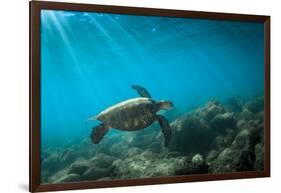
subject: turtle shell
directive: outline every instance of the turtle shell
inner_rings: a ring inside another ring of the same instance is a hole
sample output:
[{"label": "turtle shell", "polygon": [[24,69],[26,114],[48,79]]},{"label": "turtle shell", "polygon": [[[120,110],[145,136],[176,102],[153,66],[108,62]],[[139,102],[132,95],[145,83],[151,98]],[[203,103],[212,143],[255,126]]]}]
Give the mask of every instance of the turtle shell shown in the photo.
[{"label": "turtle shell", "polygon": [[155,109],[156,103],[156,102],[151,99],[147,98],[143,98],[142,97],[138,98],[135,98],[124,101],[110,107],[101,112],[100,114],[95,117],[109,127],[124,130],[130,131],[142,129],[147,127],[153,123],[155,119],[156,107]]}]

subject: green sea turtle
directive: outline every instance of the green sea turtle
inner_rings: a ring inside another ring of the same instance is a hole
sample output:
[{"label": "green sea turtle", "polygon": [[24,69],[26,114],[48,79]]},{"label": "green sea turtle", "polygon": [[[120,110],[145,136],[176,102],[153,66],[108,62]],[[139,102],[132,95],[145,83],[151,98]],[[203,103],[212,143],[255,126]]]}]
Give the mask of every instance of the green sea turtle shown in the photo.
[{"label": "green sea turtle", "polygon": [[108,131],[109,129],[114,128],[119,130],[128,131],[132,131],[141,130],[151,125],[154,121],[158,121],[162,130],[164,137],[164,145],[167,146],[169,145],[171,138],[171,128],[168,121],[164,116],[156,114],[159,110],[167,110],[173,107],[173,103],[169,101],[163,101],[165,100],[157,101],[151,99],[151,96],[147,90],[141,86],[133,85],[132,88],[136,90],[141,97],[129,99],[112,106],[106,109],[96,116],[89,119],[96,119],[102,122],[101,124],[93,128],[91,136],[90,135],[91,139],[94,144],[98,144]]}]

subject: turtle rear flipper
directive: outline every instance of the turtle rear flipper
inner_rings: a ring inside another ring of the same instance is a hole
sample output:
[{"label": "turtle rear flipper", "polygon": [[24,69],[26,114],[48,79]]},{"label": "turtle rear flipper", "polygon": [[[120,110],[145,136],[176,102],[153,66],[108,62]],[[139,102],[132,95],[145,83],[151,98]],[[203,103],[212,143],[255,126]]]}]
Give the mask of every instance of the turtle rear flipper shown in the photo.
[{"label": "turtle rear flipper", "polygon": [[170,144],[171,138],[172,133],[171,128],[168,121],[165,117],[161,115],[157,115],[157,118],[162,130],[162,132],[164,136],[164,145],[167,146]]},{"label": "turtle rear flipper", "polygon": [[109,128],[104,125],[105,124],[101,124],[93,128],[91,136],[90,136],[92,141],[94,144],[98,144],[105,135],[109,129]]},{"label": "turtle rear flipper", "polygon": [[133,85],[132,88],[136,90],[141,97],[150,98],[151,98],[151,96],[149,92],[143,87],[137,85]]}]

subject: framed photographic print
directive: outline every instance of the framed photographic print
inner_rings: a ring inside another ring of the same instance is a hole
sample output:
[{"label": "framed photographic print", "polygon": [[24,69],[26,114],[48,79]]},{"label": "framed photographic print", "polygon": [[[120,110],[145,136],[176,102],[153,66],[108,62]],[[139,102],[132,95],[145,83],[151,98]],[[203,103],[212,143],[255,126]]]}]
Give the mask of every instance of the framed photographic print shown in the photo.
[{"label": "framed photographic print", "polygon": [[30,192],[140,185],[245,178],[270,177],[270,16],[265,16],[158,9],[49,2],[31,1],[30,6]]}]

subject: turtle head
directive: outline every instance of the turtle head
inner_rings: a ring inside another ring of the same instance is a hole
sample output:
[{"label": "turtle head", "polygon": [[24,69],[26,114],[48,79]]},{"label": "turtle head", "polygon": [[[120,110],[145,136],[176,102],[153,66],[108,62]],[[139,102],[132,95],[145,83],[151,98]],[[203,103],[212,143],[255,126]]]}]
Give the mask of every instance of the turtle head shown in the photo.
[{"label": "turtle head", "polygon": [[158,102],[158,109],[161,110],[168,110],[172,108],[174,106],[172,102],[170,101],[166,101],[162,100]]}]

